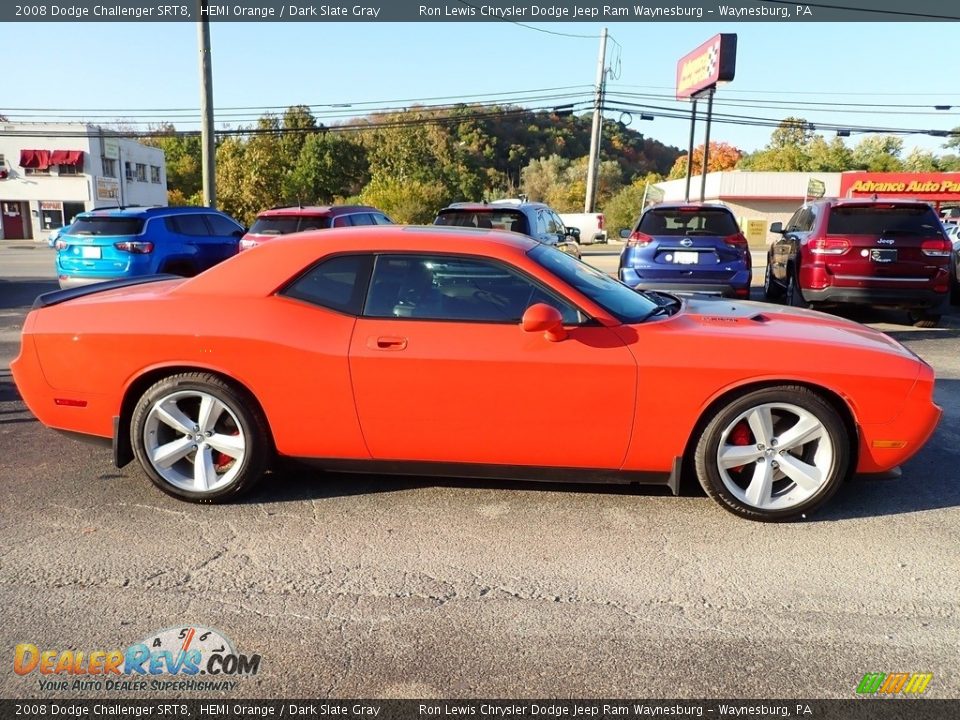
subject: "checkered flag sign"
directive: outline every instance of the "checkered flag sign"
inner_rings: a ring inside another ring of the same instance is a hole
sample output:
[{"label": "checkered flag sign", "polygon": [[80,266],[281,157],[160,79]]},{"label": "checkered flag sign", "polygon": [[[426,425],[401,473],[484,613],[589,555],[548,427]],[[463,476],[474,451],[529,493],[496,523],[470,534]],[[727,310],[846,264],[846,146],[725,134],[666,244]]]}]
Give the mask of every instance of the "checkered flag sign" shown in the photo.
[{"label": "checkered flag sign", "polygon": [[719,36],[709,49],[707,75],[709,77],[713,77],[720,55],[720,40]]}]

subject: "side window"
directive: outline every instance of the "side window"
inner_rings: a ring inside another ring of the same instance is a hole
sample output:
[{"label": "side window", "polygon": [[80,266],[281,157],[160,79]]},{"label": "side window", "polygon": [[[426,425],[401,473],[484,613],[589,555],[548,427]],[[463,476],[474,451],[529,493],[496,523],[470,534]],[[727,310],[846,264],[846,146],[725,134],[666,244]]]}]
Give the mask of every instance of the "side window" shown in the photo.
[{"label": "side window", "polygon": [[547,232],[551,234],[565,234],[563,223],[557,214],[552,211],[547,211]]},{"label": "side window", "polygon": [[547,229],[545,214],[543,210],[538,210],[536,216],[537,219],[536,234],[537,237],[541,237],[547,234]]},{"label": "side window", "polygon": [[485,260],[457,257],[406,255],[381,255],[376,260],[364,313],[368,317],[421,319],[447,321],[465,321],[516,324],[530,305],[541,302],[554,306],[562,313],[565,323],[576,324],[581,321],[578,311],[552,293],[505,266]]},{"label": "side window", "polygon": [[357,213],[349,215],[349,219],[353,226],[358,226],[371,225],[375,224],[372,216],[367,213]]},{"label": "side window", "polygon": [[207,236],[211,235],[211,231],[201,214],[183,214],[169,217],[167,223],[169,229],[176,233],[191,236]]},{"label": "side window", "polygon": [[351,223],[349,217],[344,215],[342,215],[334,218],[332,225],[333,228],[350,227]]},{"label": "side window", "polygon": [[798,221],[800,216],[803,209],[801,208],[794,213],[786,224],[784,228],[786,232],[794,231],[798,229]]},{"label": "side window", "polygon": [[359,315],[366,289],[366,283],[372,258],[364,255],[350,255],[331,258],[311,268],[282,291],[281,295],[352,315]]},{"label": "side window", "polygon": [[229,219],[221,215],[211,213],[204,216],[211,227],[215,236],[222,237],[229,237],[233,235],[242,228]]},{"label": "side window", "polygon": [[372,216],[376,224],[380,225],[384,225],[395,224],[388,217],[381,213],[374,213]]}]

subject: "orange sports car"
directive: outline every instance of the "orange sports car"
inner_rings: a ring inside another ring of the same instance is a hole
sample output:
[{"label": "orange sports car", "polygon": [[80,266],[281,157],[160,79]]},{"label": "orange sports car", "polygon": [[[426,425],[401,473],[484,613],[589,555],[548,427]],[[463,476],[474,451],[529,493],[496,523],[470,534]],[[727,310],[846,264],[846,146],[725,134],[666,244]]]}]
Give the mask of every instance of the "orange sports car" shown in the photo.
[{"label": "orange sports car", "polygon": [[[707,493],[728,510],[750,519],[782,520],[808,513],[826,501],[848,474],[885,472],[916,454],[934,430],[941,411],[932,401],[934,377],[931,367],[885,334],[826,314],[755,303],[637,292],[566,254],[515,234],[478,229],[378,227],[304,233],[245,252],[191,279],[153,276],[43,294],[24,323],[21,352],[12,367],[17,386],[32,412],[47,426],[110,442],[118,467],[136,458],[160,490],[197,503],[229,500],[250,489],[277,457],[311,459],[326,469],[438,476],[658,483],[677,490],[682,472],[694,472]],[[576,441],[554,441],[557,430]]]}]

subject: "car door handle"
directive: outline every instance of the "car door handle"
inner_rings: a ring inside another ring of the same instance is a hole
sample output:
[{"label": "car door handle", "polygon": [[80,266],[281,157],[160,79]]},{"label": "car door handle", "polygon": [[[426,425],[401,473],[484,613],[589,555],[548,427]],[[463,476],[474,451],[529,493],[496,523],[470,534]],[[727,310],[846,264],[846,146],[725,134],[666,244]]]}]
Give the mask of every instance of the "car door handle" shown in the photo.
[{"label": "car door handle", "polygon": [[408,343],[407,338],[392,336],[381,336],[375,338],[373,337],[369,338],[367,343],[369,348],[381,350],[402,350],[406,348]]}]

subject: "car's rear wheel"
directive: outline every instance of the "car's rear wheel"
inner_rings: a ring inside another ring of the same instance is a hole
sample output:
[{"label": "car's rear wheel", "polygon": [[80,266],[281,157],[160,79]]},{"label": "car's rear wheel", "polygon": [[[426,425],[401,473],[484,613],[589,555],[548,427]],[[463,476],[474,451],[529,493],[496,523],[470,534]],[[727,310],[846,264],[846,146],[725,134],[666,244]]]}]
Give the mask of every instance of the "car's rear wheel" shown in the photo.
[{"label": "car's rear wheel", "polygon": [[942,317],[940,313],[925,311],[910,311],[909,315],[912,326],[919,328],[936,328],[940,322]]},{"label": "car's rear wheel", "polygon": [[130,431],[135,455],[149,477],[163,492],[191,502],[223,502],[244,493],[253,487],[265,471],[270,452],[269,431],[261,411],[247,394],[209,373],[182,373],[165,378],[151,386],[139,400],[133,414]]},{"label": "car's rear wheel", "polygon": [[764,298],[769,301],[778,301],[783,297],[784,293],[783,288],[775,282],[772,276],[770,263],[768,263],[765,268],[763,286]]},{"label": "car's rear wheel", "polygon": [[763,521],[784,521],[804,516],[818,508],[833,495],[846,475],[849,462],[849,434],[837,411],[819,395],[806,387],[784,386],[753,391],[728,403],[708,423],[696,447],[694,459],[698,478],[706,493],[729,511],[742,517]]}]

